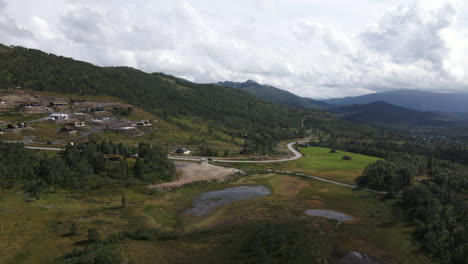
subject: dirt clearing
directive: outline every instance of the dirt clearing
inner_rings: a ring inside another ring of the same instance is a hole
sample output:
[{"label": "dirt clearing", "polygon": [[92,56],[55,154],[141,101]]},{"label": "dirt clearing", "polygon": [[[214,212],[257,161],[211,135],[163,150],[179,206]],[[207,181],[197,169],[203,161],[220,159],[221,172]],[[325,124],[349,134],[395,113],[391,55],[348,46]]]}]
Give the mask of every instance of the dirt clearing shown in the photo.
[{"label": "dirt clearing", "polygon": [[176,164],[177,171],[180,176],[178,180],[171,182],[164,183],[153,185],[148,186],[148,188],[162,190],[169,190],[177,188],[190,183],[197,182],[209,181],[222,182],[234,176],[243,174],[244,172],[240,170],[231,168],[227,168],[210,164],[206,162],[177,161],[176,161],[174,161],[175,166]]}]

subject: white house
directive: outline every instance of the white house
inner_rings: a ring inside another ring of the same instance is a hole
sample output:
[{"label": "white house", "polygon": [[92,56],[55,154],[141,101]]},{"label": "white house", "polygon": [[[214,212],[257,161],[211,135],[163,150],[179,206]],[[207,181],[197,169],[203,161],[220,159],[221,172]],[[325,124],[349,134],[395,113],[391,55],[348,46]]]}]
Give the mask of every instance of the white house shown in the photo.
[{"label": "white house", "polygon": [[124,126],[119,128],[122,130],[131,130],[136,128],[132,126],[131,126]]},{"label": "white house", "polygon": [[49,116],[49,120],[67,120],[69,119],[69,115],[68,114],[56,113],[57,114],[53,114]]},{"label": "white house", "polygon": [[175,152],[178,154],[188,155],[192,152],[190,150],[184,147],[180,148],[178,148]]},{"label": "white house", "polygon": [[75,127],[85,127],[86,125],[84,121],[76,121],[74,124]]},{"label": "white house", "polygon": [[152,125],[149,120],[142,120],[137,122],[134,124],[137,126],[150,126]]}]

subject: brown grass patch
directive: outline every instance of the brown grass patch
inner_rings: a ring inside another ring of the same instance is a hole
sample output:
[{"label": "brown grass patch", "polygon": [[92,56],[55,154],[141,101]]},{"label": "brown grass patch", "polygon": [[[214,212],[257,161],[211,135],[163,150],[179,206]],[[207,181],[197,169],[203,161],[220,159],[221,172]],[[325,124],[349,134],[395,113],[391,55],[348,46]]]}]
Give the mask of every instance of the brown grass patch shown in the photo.
[{"label": "brown grass patch", "polygon": [[298,194],[301,190],[310,185],[309,184],[308,182],[294,177],[287,177],[285,181],[284,179],[281,184],[278,185],[277,194],[284,196],[294,196]]},{"label": "brown grass patch", "polygon": [[314,209],[321,208],[323,206],[323,202],[320,200],[308,200],[306,201],[305,202],[306,206],[308,207],[306,208]]}]

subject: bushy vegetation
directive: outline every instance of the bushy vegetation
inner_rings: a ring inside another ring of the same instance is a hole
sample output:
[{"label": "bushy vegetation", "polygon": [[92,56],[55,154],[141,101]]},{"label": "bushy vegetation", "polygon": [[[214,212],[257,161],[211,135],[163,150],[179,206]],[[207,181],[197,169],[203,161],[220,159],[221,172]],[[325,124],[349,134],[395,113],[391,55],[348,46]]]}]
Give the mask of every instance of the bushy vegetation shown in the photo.
[{"label": "bushy vegetation", "polygon": [[[115,234],[108,238],[103,240],[92,237],[85,241],[80,242],[85,246],[80,250],[76,248],[70,253],[65,255],[63,259],[59,259],[56,263],[71,264],[115,264],[124,263],[124,259],[121,254],[118,243],[122,240],[123,237],[122,234]],[[91,229],[90,232],[95,234],[99,234],[96,229]]]},{"label": "bushy vegetation", "polygon": [[331,137],[309,144],[315,146],[332,146],[340,150],[386,158],[369,165],[364,171],[362,175],[355,180],[359,185],[378,190],[388,191],[387,198],[395,198],[399,201],[396,215],[401,210],[405,212],[406,220],[416,227],[415,235],[422,244],[425,249],[444,263],[467,263],[468,255],[468,240],[466,235],[468,228],[468,199],[466,195],[468,187],[468,150],[465,144],[442,137],[429,137],[407,136],[396,133],[377,137],[371,137],[365,140]]},{"label": "bushy vegetation", "polygon": [[466,264],[468,257],[468,238],[467,234],[468,226],[468,202],[466,194],[468,190],[468,174],[466,168],[457,168],[452,165],[443,169],[434,176],[433,180],[425,184],[414,185],[406,187],[403,192],[401,204],[408,214],[408,218],[416,227],[416,236],[422,243],[425,249],[435,256],[441,259],[443,263],[447,263]]},{"label": "bushy vegetation", "polygon": [[375,189],[389,191],[390,196],[394,196],[405,187],[413,184],[415,177],[424,173],[425,173],[425,167],[421,165],[421,159],[409,155],[405,155],[402,157],[395,157],[385,160],[380,160],[366,167],[362,175],[356,179],[359,186],[366,186]]},{"label": "bushy vegetation", "polygon": [[[91,142],[74,145],[69,145],[55,157],[38,157],[33,151],[25,149],[22,144],[0,143],[0,186],[6,188],[20,186],[33,197],[37,197],[42,191],[50,187],[58,187],[74,189],[94,189],[121,183],[129,183],[139,181],[153,182],[158,181],[171,181],[175,174],[175,167],[167,158],[166,149],[141,143],[136,147],[130,147],[105,141],[99,142]],[[132,167],[129,161],[136,159]]]},{"label": "bushy vegetation", "polygon": [[[307,220],[300,220],[280,221],[257,221],[237,226],[222,227],[209,232],[196,232],[189,234],[178,231],[174,232],[164,232],[160,230],[144,228],[139,228],[133,231],[124,232],[125,237],[132,240],[137,240],[150,241],[153,243],[164,243],[168,240],[183,243],[191,242],[200,236],[204,236],[203,240],[208,239],[211,243],[216,244],[215,249],[221,249],[230,253],[220,257],[227,263],[294,263],[298,264],[303,263],[326,263],[330,259],[332,248],[332,242],[325,233],[320,234],[317,230],[312,227],[312,223]],[[236,239],[236,242],[230,243],[222,243],[223,238]]]},{"label": "bushy vegetation", "polygon": [[[435,159],[434,157],[401,154],[397,156],[393,156],[384,161],[379,161],[368,166],[361,177],[357,179],[359,185],[388,191],[390,197],[398,197],[400,206],[406,213],[406,219],[416,227],[415,236],[421,241],[424,248],[434,256],[441,259],[442,263],[454,263],[465,264],[468,257],[468,238],[467,234],[468,226],[468,199],[466,195],[468,188],[468,170],[466,166],[447,161]],[[423,176],[419,181],[415,181],[417,176]]]},{"label": "bushy vegetation", "polygon": [[309,227],[306,221],[296,221],[292,222],[284,222],[274,223],[268,222],[258,226],[258,230],[252,234],[245,244],[246,245],[244,250],[252,259],[252,263],[327,263],[327,259],[330,255],[332,246],[330,241],[324,234],[320,234],[315,230]]}]

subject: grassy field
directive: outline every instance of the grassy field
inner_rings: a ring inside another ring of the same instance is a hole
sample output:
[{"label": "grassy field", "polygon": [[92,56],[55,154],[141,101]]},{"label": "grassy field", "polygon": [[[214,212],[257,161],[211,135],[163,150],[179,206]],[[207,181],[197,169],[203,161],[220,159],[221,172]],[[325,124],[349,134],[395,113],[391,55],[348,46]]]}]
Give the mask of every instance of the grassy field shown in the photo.
[{"label": "grassy field", "polygon": [[[304,158],[294,161],[293,166],[299,169],[313,171],[345,171],[360,170],[365,167],[369,164],[379,160],[379,158],[372,157],[358,154],[341,151],[338,150],[337,153],[330,153],[330,148],[312,147],[308,147],[306,148],[301,148],[300,151],[304,154]],[[345,160],[341,157],[346,156],[353,158],[351,160]]]},{"label": "grassy field", "polygon": [[[302,172],[328,179],[349,184],[355,184],[354,180],[361,175],[366,166],[380,159],[380,158],[351,153],[338,150],[337,153],[330,153],[330,148],[312,147],[307,147],[299,149],[303,153],[304,157],[298,160],[287,162],[275,163],[253,164],[222,164],[226,166],[231,166],[242,169],[269,169]],[[342,156],[347,156],[351,157],[351,160],[344,160]]]},{"label": "grassy field", "polygon": [[[410,237],[411,230],[403,225],[391,225],[390,202],[382,202],[372,194],[312,180],[282,175],[260,174],[245,177],[226,183],[193,185],[179,190],[148,195],[135,190],[102,190],[85,193],[75,193],[60,191],[45,194],[37,202],[26,202],[21,192],[3,191],[0,196],[0,219],[4,225],[4,231],[0,235],[0,263],[48,263],[75,248],[74,243],[85,240],[87,228],[98,228],[104,236],[116,232],[135,229],[139,225],[171,233],[179,222],[184,231],[178,239],[150,241],[125,239],[121,245],[122,254],[134,263],[198,263],[203,263],[203,260],[217,261],[225,259],[227,263],[234,263],[242,245],[226,241],[241,241],[245,238],[249,225],[264,220],[280,220],[285,221],[304,218],[303,210],[318,208],[336,210],[354,216],[357,220],[350,223],[343,223],[337,228],[336,221],[313,217],[308,217],[312,224],[327,234],[340,250],[357,250],[377,257],[387,263],[432,263],[429,259],[420,253],[412,243]],[[219,207],[206,216],[200,217],[182,214],[191,205],[194,197],[204,192],[238,185],[264,185],[272,190],[271,196],[241,201]],[[67,236],[72,222],[78,223],[79,236]],[[120,208],[120,198],[125,191],[129,204],[127,208]]]},{"label": "grassy field", "polygon": [[[311,147],[306,148],[301,148],[300,150],[304,157],[287,165],[288,168],[303,171],[318,176],[346,183],[354,183],[354,179],[362,174],[363,169],[370,164],[380,159],[379,158],[341,151],[338,150],[337,153],[330,153],[330,148]],[[344,160],[343,156],[351,157],[351,160]]]}]

